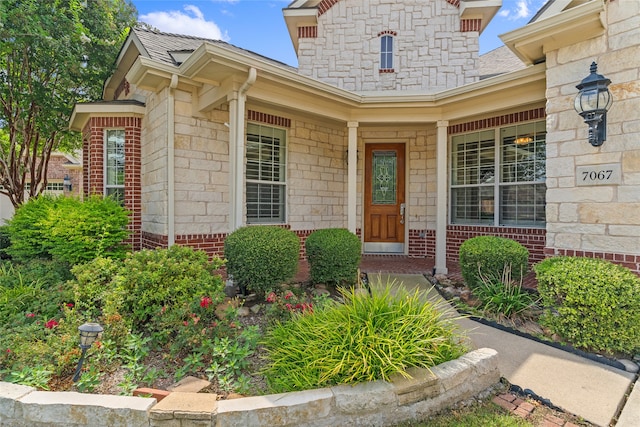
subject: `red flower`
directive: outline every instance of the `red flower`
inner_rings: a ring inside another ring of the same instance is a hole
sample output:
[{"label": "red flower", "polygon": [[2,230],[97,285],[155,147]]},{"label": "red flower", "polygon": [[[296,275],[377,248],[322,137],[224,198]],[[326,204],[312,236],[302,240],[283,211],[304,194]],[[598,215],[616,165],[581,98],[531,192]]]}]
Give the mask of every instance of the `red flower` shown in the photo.
[{"label": "red flower", "polygon": [[73,308],[74,306],[74,304],[72,303],[66,303],[66,307],[69,308]]},{"label": "red flower", "polygon": [[27,318],[31,318],[35,317],[35,314],[34,313],[28,313],[25,315]]},{"label": "red flower", "polygon": [[285,306],[288,310],[292,310],[293,308],[294,307],[290,304],[289,303],[285,304]]},{"label": "red flower", "polygon": [[294,294],[290,291],[286,293],[285,298],[287,300],[294,296]]},{"label": "red flower", "polygon": [[7,349],[6,351],[7,353],[11,353],[12,352],[11,349]]},{"label": "red flower", "polygon": [[48,329],[52,329],[57,326],[58,326],[58,322],[54,319],[52,319],[47,322],[46,322],[44,326]]},{"label": "red flower", "polygon": [[267,296],[266,300],[267,302],[272,303],[276,301],[277,299],[277,295],[273,292],[272,292]]},{"label": "red flower", "polygon": [[212,298],[209,297],[209,296],[206,296],[202,297],[200,302],[200,306],[204,308],[208,308],[213,302]]}]

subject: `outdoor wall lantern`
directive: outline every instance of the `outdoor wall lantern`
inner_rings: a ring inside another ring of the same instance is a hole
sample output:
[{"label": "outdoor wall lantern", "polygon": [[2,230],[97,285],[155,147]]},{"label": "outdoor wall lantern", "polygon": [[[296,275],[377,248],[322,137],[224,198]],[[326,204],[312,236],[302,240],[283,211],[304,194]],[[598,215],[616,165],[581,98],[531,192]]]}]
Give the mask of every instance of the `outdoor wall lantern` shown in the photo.
[{"label": "outdoor wall lantern", "polygon": [[606,139],[606,114],[612,103],[612,97],[608,87],[611,82],[608,78],[596,73],[597,69],[597,64],[593,61],[590,67],[590,74],[585,78],[575,87],[580,90],[575,99],[574,106],[579,115],[583,117],[584,121],[589,126],[588,139],[593,147],[601,146]]},{"label": "outdoor wall lantern", "polygon": [[85,323],[78,327],[80,334],[80,347],[82,351],[73,379],[73,382],[77,382],[80,377],[81,373],[82,366],[85,356],[86,352],[100,336],[103,330],[102,326],[96,323]]},{"label": "outdoor wall lantern", "polygon": [[63,189],[66,191],[71,192],[72,190],[72,182],[69,176],[67,175],[65,175],[63,179]]}]

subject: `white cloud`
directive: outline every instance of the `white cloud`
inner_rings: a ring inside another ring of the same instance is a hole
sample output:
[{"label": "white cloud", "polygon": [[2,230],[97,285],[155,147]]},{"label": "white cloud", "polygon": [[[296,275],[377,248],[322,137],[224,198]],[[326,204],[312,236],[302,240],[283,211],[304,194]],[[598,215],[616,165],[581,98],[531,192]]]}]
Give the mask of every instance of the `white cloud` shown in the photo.
[{"label": "white cloud", "polygon": [[546,1],[547,0],[505,0],[501,9],[498,14],[498,16],[514,21],[531,18],[535,12],[539,10]]},{"label": "white cloud", "polygon": [[528,18],[531,14],[528,7],[528,1],[526,0],[519,0],[517,3],[516,19],[521,18]]},{"label": "white cloud", "polygon": [[164,11],[152,12],[140,16],[139,20],[147,23],[155,27],[164,32],[195,36],[213,39],[228,41],[229,37],[225,30],[224,34],[219,26],[214,21],[207,21],[202,12],[197,6],[191,5],[184,5],[185,14],[181,11]]}]

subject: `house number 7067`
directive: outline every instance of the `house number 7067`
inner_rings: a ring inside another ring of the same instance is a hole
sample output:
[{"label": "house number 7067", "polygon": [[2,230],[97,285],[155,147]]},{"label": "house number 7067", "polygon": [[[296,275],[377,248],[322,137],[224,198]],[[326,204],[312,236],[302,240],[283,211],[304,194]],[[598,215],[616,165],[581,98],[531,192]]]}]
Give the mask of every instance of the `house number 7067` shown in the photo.
[{"label": "house number 7067", "polygon": [[583,178],[583,182],[588,180],[593,181],[601,181],[610,179],[613,172],[610,168],[609,170],[589,171],[582,171]]},{"label": "house number 7067", "polygon": [[582,186],[615,185],[621,183],[621,165],[618,163],[613,163],[609,164],[589,165],[576,166],[576,186]]}]

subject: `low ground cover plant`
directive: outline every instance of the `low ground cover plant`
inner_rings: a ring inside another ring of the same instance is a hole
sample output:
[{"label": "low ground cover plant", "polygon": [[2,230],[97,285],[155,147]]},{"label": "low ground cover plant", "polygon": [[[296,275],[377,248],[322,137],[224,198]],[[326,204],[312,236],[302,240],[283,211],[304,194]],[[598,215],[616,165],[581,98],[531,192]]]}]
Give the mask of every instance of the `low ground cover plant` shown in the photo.
[{"label": "low ground cover plant", "polygon": [[466,284],[472,289],[482,284],[482,277],[501,277],[506,267],[510,269],[513,279],[519,281],[525,276],[528,270],[528,262],[529,254],[527,249],[519,243],[509,239],[493,236],[477,236],[463,242],[459,250],[459,258],[461,273]]},{"label": "low ground cover plant", "polygon": [[391,283],[381,290],[372,293],[358,292],[354,289],[343,290],[343,303],[334,302],[321,308],[294,315],[291,320],[278,323],[266,333],[264,340],[267,363],[264,373],[268,384],[272,392],[284,392],[323,387],[337,384],[389,379],[392,374],[406,375],[408,367],[430,367],[458,357],[464,353],[465,349],[450,318],[446,318],[442,309],[422,300],[419,293],[393,296]]},{"label": "low ground cover plant", "polygon": [[358,268],[361,257],[361,240],[347,229],[329,228],[314,231],[308,236],[305,242],[306,255],[309,263],[311,280],[315,283],[350,286],[357,282]]},{"label": "low ground cover plant", "polygon": [[534,268],[538,282],[538,291],[541,297],[544,311],[540,321],[557,334],[578,347],[609,352],[622,352],[628,354],[636,354],[640,349],[640,279],[628,269],[605,260],[577,257],[556,257],[547,259],[537,264]]}]

